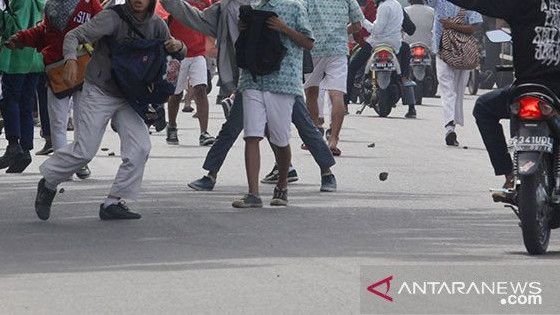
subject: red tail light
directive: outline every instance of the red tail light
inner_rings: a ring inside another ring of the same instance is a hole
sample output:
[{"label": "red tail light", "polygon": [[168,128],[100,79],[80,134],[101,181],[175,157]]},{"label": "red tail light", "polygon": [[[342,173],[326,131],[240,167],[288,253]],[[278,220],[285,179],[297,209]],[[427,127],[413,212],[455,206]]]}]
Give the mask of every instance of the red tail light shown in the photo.
[{"label": "red tail light", "polygon": [[426,55],[426,50],[424,47],[418,46],[412,48],[412,55],[414,58],[421,59],[425,57]]},{"label": "red tail light", "polygon": [[378,61],[390,61],[391,59],[391,54],[388,52],[390,51],[382,50],[378,52],[377,51],[376,57]]},{"label": "red tail light", "polygon": [[544,102],[539,98],[532,96],[524,96],[520,98],[517,101],[519,105],[519,111],[518,115],[521,119],[526,120],[541,120],[543,117],[543,113],[541,109],[541,103],[544,104]]}]

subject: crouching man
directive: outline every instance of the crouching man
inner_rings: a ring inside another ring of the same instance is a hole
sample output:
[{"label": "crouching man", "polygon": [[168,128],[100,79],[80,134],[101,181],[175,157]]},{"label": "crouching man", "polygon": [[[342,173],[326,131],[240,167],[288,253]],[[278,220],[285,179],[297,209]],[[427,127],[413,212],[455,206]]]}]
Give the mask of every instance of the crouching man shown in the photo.
[{"label": "crouching man", "polygon": [[76,119],[78,123],[74,142],[58,151],[40,166],[43,177],[39,182],[35,206],[36,213],[41,220],[47,220],[50,215],[51,205],[55,196],[57,186],[78,170],[82,166],[91,161],[98,150],[108,122],[114,116],[120,123],[117,131],[120,137],[122,162],[108,196],[100,206],[99,216],[102,220],[135,219],[141,218],[140,214],[132,212],[126,205],[125,201],[136,198],[140,190],[145,166],[151,147],[148,130],[143,120],[126,100],[111,75],[110,41],[121,42],[128,39],[139,39],[139,32],[147,39],[164,39],[166,52],[181,56],[185,54],[185,48],[181,42],[171,38],[166,24],[162,19],[154,15],[156,0],[127,0],[122,8],[127,22],[114,10],[104,10],[87,23],[69,32],[65,37],[63,51],[66,62],[64,70],[64,80],[70,84],[77,80],[78,67],[76,54],[78,46],[85,43],[95,43],[95,51],[87,67],[83,91]]}]

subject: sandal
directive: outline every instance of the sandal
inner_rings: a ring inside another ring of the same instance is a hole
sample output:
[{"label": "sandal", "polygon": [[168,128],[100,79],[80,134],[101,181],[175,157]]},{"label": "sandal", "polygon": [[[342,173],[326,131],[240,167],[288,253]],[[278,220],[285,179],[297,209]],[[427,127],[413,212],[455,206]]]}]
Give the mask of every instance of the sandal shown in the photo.
[{"label": "sandal", "polygon": [[304,142],[302,145],[301,143],[301,148],[302,150],[306,150],[307,152],[308,148]]},{"label": "sandal", "polygon": [[341,156],[341,150],[336,147],[332,148],[330,148],[331,152],[333,155],[334,156]]}]

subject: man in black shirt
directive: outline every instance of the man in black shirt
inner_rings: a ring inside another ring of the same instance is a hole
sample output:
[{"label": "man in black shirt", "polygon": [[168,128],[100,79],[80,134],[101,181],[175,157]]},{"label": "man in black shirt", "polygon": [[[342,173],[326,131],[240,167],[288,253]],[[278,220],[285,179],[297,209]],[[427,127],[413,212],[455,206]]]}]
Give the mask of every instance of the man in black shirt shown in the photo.
[{"label": "man in black shirt", "polygon": [[[556,94],[560,94],[560,0],[448,0],[451,2],[466,9],[477,11],[486,16],[504,19],[511,27],[513,43],[514,66],[518,83],[535,83],[542,84],[553,90]],[[514,188],[512,159],[508,151],[503,129],[499,122],[502,119],[510,118],[510,111],[508,100],[510,89],[506,88],[493,91],[479,98],[476,103],[473,113],[497,176],[505,175],[506,181],[504,188]]]}]

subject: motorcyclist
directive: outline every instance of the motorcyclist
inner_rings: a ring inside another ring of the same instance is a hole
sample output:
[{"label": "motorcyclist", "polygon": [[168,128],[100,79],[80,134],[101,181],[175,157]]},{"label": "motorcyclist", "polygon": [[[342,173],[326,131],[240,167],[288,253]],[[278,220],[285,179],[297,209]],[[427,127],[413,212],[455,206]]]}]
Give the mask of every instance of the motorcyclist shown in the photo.
[{"label": "motorcyclist", "polygon": [[424,0],[409,0],[410,6],[405,7],[405,12],[409,15],[411,20],[416,26],[416,32],[412,35],[405,34],[403,38],[408,44],[421,43],[428,47],[432,47],[433,33],[434,9],[426,5]]},{"label": "motorcyclist", "polygon": [[[377,18],[373,23],[367,20],[362,23],[365,29],[371,34],[366,40],[362,48],[351,60],[349,66],[349,72],[347,84],[347,91],[351,91],[356,75],[361,68],[365,65],[370,57],[374,47],[380,44],[388,44],[396,51],[401,67],[401,74],[403,79],[407,80],[410,74],[410,46],[402,41],[402,31],[410,35],[414,34],[415,30],[415,26],[400,4],[395,0],[375,0],[377,7]],[[406,116],[416,116],[415,110],[412,106]],[[349,97],[345,97],[346,106],[349,101]]]},{"label": "motorcyclist", "polygon": [[[448,0],[451,2],[466,9],[477,11],[484,15],[504,19],[511,27],[513,43],[514,66],[517,80],[515,84],[528,83],[542,84],[553,90],[556,94],[560,94],[560,41],[557,35],[560,28],[560,20],[557,15],[560,5],[560,0]],[[503,129],[499,121],[510,117],[510,109],[508,102],[511,88],[496,90],[484,95],[477,100],[473,113],[483,140],[489,154],[496,176],[505,176],[504,189],[514,188],[513,164],[512,159],[508,151]],[[504,192],[492,194],[495,201],[508,201]]]}]

